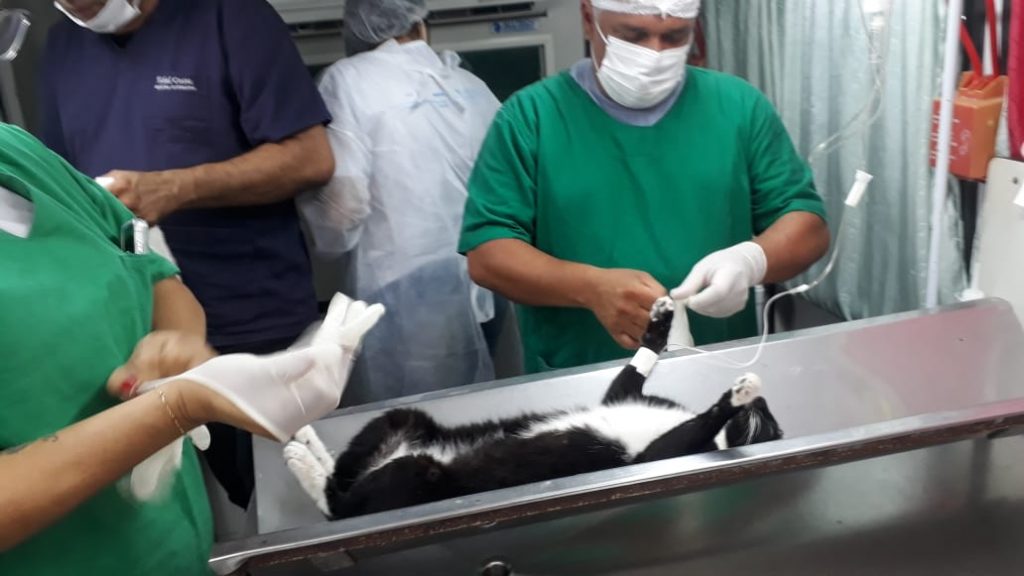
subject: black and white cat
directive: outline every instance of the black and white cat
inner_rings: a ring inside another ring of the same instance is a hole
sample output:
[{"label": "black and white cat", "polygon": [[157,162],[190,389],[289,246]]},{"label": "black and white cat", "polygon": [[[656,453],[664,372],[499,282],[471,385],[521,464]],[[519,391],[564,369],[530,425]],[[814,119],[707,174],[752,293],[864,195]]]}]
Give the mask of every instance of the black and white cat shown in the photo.
[{"label": "black and white cat", "polygon": [[369,422],[335,461],[310,426],[302,429],[284,449],[286,464],[323,513],[330,519],[341,519],[568,476],[779,439],[783,434],[760,393],[760,380],[752,374],[743,377],[703,414],[695,414],[669,399],[643,395],[643,386],[667,340],[674,312],[670,298],[656,302],[639,353],[616,377],[599,406],[547,413],[530,413],[507,419],[449,427],[438,424],[429,414],[417,409],[394,409]]}]

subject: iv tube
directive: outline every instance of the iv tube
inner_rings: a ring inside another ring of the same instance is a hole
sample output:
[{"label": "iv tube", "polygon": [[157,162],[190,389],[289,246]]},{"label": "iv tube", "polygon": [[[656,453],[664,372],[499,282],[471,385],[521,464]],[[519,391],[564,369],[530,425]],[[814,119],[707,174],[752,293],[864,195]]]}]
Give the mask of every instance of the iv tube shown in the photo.
[{"label": "iv tube", "polygon": [[872,94],[862,110],[856,115],[838,132],[815,147],[808,158],[808,163],[813,167],[816,160],[820,157],[828,154],[843,144],[857,133],[871,126],[881,115],[885,86],[885,64],[888,54],[889,28],[888,24],[892,10],[892,0],[862,0],[860,14],[863,28],[868,39],[869,62],[872,70],[873,84]]},{"label": "iv tube", "polygon": [[[885,64],[888,55],[889,23],[892,11],[892,0],[861,0],[860,9],[861,22],[868,41],[869,62],[872,70],[873,86],[872,94],[862,110],[856,115],[838,132],[815,147],[808,157],[808,164],[813,166],[818,157],[828,154],[843,144],[857,133],[871,126],[881,115],[885,86]],[[750,367],[759,361],[769,335],[769,320],[772,307],[778,300],[786,296],[804,293],[820,285],[832,272],[842,247],[847,211],[843,210],[830,259],[821,274],[814,280],[773,296],[764,305],[762,323],[763,331],[754,357],[748,362],[740,363],[724,357],[720,359],[725,365],[741,369]],[[857,208],[874,176],[858,169],[855,182],[845,201],[846,207]],[[694,347],[680,347],[681,350],[688,350],[702,354],[717,354]]]},{"label": "iv tube", "polygon": [[[843,210],[836,241],[827,265],[820,275],[814,280],[773,296],[765,304],[763,312],[763,331],[754,357],[748,362],[740,363],[723,356],[719,359],[728,367],[742,369],[752,366],[759,361],[769,335],[769,325],[770,311],[773,305],[781,298],[790,295],[798,295],[809,291],[821,284],[832,272],[841,249],[844,226],[847,211]],[[845,202],[848,208],[856,208],[864,196],[870,183],[874,179],[871,174],[858,170],[856,176],[855,182],[850,191]],[[720,352],[710,352],[695,347],[683,346],[677,349],[712,355],[710,359],[715,359]],[[677,310],[676,313],[685,313],[685,310]]]}]

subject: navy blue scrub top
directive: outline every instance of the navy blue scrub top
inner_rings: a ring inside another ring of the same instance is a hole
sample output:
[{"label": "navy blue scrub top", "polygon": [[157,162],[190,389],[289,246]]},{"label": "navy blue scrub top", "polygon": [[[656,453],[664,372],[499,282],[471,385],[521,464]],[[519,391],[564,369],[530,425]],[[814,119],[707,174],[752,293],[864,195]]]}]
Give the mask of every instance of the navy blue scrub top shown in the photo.
[{"label": "navy blue scrub top", "polygon": [[[98,35],[64,19],[50,30],[43,70],[43,141],[85,174],[96,177],[113,170],[154,171],[183,168],[230,160],[265,143],[280,141],[316,125],[330,123],[329,114],[281,18],[265,0],[162,0],[145,24],[128,38]],[[206,310],[210,342],[216,347],[233,347],[295,337],[318,316],[309,258],[293,200],[266,206],[181,211],[159,223],[182,270],[182,277]]]}]

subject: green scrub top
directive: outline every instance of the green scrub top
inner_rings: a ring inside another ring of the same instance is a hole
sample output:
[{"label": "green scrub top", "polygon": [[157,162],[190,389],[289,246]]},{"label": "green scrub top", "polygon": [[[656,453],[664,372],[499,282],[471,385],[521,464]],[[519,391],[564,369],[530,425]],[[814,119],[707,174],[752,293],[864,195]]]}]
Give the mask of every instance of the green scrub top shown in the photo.
[{"label": "green scrub top", "polygon": [[[812,171],[797,153],[774,108],[761,93],[741,79],[702,69],[690,67],[684,91],[663,120],[650,127],[628,126],[610,117],[566,72],[518,92],[500,111],[483,146],[471,178],[459,250],[464,254],[493,239],[519,239],[554,257],[604,268],[629,268],[648,272],[669,290],[679,285],[697,261],[710,253],[754,238],[787,212],[806,211],[825,217],[824,205],[814,187]],[[585,309],[525,307],[518,309],[527,372],[560,369],[628,357],[630,352],[619,347],[591,312]],[[698,345],[752,336],[757,331],[753,298],[744,311],[728,319],[712,319],[690,313],[690,328]]]},{"label": "green scrub top", "polygon": [[[115,405],[105,390],[106,377],[129,357],[136,343],[151,330],[154,283],[178,273],[170,263],[156,255],[131,255],[120,250],[120,229],[133,216],[116,199],[20,129],[0,123],[0,186],[33,202],[35,217],[28,239],[0,232],[0,347],[4,352],[0,368],[0,450],[39,439]],[[168,496],[156,503],[136,503],[123,488],[123,483],[104,489],[61,520],[8,552],[0,553],[0,575],[208,575],[207,564],[212,543],[212,521],[198,460],[187,443],[182,467]]]}]

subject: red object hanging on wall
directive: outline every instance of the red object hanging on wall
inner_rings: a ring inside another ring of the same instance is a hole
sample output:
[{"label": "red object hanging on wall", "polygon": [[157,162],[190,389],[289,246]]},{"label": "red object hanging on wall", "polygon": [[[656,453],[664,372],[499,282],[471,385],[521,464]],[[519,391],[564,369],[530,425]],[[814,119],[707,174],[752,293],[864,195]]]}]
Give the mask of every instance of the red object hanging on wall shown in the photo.
[{"label": "red object hanging on wall", "polygon": [[1024,0],[1013,0],[1012,7],[1010,33],[1010,51],[1008,59],[1009,93],[1009,122],[1011,145],[1011,151],[1015,158],[1022,159],[1021,148],[1024,143]]},{"label": "red object hanging on wall", "polygon": [[[984,75],[982,59],[965,22],[961,26],[960,38],[969,58],[971,71],[963,73],[954,102],[950,165],[950,173],[963,180],[985,181],[989,163],[996,154],[997,133],[1005,102],[1007,77],[1000,75],[999,54],[996,41],[992,43],[993,75]],[[933,105],[933,127],[931,143],[931,165],[936,166],[938,151],[938,139],[941,101],[936,99]],[[991,38],[997,38],[997,17],[994,0],[986,0],[986,20]]]}]

